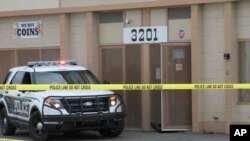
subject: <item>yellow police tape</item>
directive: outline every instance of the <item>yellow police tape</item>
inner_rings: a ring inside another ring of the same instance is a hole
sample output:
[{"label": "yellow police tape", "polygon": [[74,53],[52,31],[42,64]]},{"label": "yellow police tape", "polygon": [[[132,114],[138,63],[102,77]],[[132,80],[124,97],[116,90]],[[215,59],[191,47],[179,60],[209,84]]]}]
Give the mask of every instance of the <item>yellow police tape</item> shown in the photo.
[{"label": "yellow police tape", "polygon": [[29,90],[33,91],[40,90],[182,90],[203,89],[250,89],[250,83],[238,84],[220,84],[216,83],[218,84],[63,84],[39,85],[41,84],[35,85],[0,85],[0,90],[22,90],[20,91]]}]

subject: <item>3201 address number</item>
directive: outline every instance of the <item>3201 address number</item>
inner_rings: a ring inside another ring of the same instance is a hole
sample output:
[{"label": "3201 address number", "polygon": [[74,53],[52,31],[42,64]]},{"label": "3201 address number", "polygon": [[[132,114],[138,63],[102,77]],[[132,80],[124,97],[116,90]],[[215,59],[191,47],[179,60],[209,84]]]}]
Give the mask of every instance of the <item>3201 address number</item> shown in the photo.
[{"label": "3201 address number", "polygon": [[131,35],[132,33],[131,39],[133,42],[142,41],[142,42],[146,40],[147,41],[157,41],[158,39],[157,34],[157,30],[156,28],[150,29],[152,28],[148,28],[144,29],[132,29],[131,31]]},{"label": "3201 address number", "polygon": [[167,27],[165,26],[152,26],[150,27],[132,27],[124,28],[123,40],[125,44],[132,44],[149,43],[158,43],[167,42]]}]

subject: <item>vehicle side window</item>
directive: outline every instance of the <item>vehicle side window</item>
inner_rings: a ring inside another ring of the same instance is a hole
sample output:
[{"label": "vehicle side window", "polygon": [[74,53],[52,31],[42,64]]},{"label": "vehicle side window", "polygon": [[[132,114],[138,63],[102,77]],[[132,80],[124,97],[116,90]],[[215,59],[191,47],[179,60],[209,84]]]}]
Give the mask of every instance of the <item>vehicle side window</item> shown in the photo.
[{"label": "vehicle side window", "polygon": [[3,82],[3,84],[6,84],[9,79],[10,75],[11,77],[12,72],[9,72],[5,78]]},{"label": "vehicle side window", "polygon": [[23,79],[22,84],[31,84],[31,80],[30,73],[26,72],[24,75]]},{"label": "vehicle side window", "polygon": [[14,76],[10,83],[11,84],[22,84],[23,79],[25,72],[17,72]]}]

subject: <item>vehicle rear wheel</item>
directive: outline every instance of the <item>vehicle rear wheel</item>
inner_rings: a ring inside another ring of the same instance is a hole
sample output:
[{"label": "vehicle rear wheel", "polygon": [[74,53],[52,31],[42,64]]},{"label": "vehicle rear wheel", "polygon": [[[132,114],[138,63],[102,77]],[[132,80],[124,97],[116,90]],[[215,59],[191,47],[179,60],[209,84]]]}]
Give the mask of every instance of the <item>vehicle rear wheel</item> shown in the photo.
[{"label": "vehicle rear wheel", "polygon": [[29,131],[30,135],[34,140],[39,141],[43,141],[47,140],[49,136],[48,135],[44,129],[44,127],[43,123],[41,119],[40,113],[39,112],[36,112],[32,113],[32,114],[30,118],[29,125]]},{"label": "vehicle rear wheel", "polygon": [[1,131],[3,135],[14,135],[16,130],[16,127],[13,127],[9,121],[8,119],[7,112],[5,108],[2,108],[1,112],[0,113],[0,123]]},{"label": "vehicle rear wheel", "polygon": [[124,119],[120,119],[122,120],[114,121],[115,127],[116,128],[107,129],[103,130],[99,130],[99,132],[102,136],[107,137],[116,137],[118,136],[123,132],[124,128]]}]

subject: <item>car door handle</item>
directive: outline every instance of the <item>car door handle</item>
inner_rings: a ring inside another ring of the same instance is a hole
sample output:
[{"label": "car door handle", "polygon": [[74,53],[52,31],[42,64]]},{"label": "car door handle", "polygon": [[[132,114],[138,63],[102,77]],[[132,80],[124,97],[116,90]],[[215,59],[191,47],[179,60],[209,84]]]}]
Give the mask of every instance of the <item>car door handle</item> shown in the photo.
[{"label": "car door handle", "polygon": [[18,93],[17,96],[21,96],[22,95]]}]

